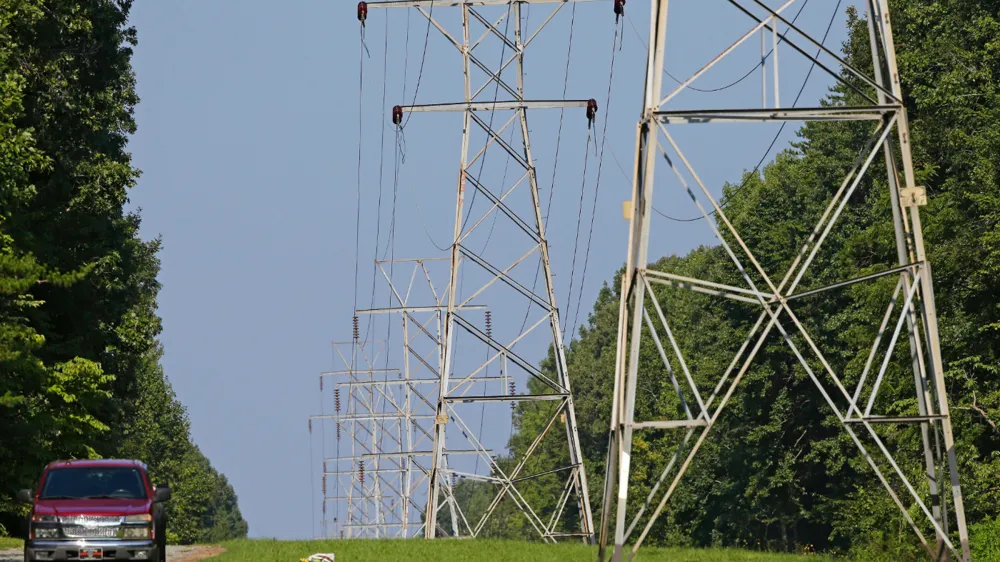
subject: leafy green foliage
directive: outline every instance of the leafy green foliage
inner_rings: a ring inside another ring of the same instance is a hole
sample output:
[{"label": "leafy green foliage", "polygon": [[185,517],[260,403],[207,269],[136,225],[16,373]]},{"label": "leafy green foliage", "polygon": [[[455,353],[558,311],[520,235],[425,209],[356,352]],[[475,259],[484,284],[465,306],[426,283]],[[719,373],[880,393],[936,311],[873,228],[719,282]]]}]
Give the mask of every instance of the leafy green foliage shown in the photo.
[{"label": "leafy green foliage", "polygon": [[995,561],[1000,560],[1000,516],[996,519],[975,524],[972,527],[972,547],[973,553],[977,560]]},{"label": "leafy green foliage", "polygon": [[[1000,511],[996,477],[1000,472],[1000,241],[1000,128],[1000,3],[995,0],[895,0],[892,5],[900,69],[912,129],[913,155],[920,184],[927,186],[931,203],[921,211],[929,259],[933,265],[943,351],[967,515],[972,523],[995,520]],[[782,338],[771,333],[671,501],[670,510],[652,527],[648,544],[744,547],[789,551],[812,548],[834,552],[851,551],[861,559],[920,560],[913,533]],[[725,186],[726,214],[772,278],[781,279],[873,131],[869,124],[818,122],[802,127],[798,141],[766,167],[761,177],[745,177],[745,187]],[[588,322],[567,352],[595,515],[601,502],[613,384],[621,272],[610,286],[601,291]],[[883,270],[897,259],[884,161],[879,155],[798,289],[809,289]],[[708,396],[757,318],[759,308],[659,285],[656,293],[701,394]],[[793,310],[848,388],[857,383],[896,281],[889,278],[794,302]],[[649,334],[640,349],[640,378],[636,401],[636,420],[683,416],[682,407]],[[633,447],[630,514],[635,514],[683,437],[675,431],[637,431]],[[741,286],[746,284],[721,247],[700,247],[685,256],[667,256],[649,268]],[[876,409],[889,414],[916,414],[905,334],[898,343]],[[904,451],[902,468],[912,482],[926,489],[919,428],[884,426],[877,430],[891,450]],[[851,8],[845,56],[857,68],[871,68],[867,23]],[[516,456],[547,419],[537,405],[519,409],[519,425],[526,430],[511,441]],[[993,548],[994,524],[975,524],[974,546],[983,553]],[[859,102],[854,91],[842,86],[832,90],[826,103],[851,105]],[[547,510],[552,502],[528,484],[524,488]],[[531,536],[523,525],[508,536]],[[802,337],[792,336],[799,349],[807,349]]]},{"label": "leafy green foliage", "polygon": [[58,458],[125,456],[148,461],[156,477],[169,479],[175,490],[176,505],[170,508],[173,522],[181,524],[171,538],[186,541],[240,537],[247,533],[232,489],[190,441],[186,417],[158,364],[160,321],[156,314],[159,240],[144,242],[139,236],[139,215],[124,212],[128,191],[139,177],[126,150],[127,137],[134,132],[135,81],[130,61],[137,34],[127,24],[129,0],[10,0],[0,5],[0,177],[0,427],[4,428],[0,450],[0,526],[15,530],[24,508],[13,504],[11,495],[16,488],[31,487],[45,464]]}]

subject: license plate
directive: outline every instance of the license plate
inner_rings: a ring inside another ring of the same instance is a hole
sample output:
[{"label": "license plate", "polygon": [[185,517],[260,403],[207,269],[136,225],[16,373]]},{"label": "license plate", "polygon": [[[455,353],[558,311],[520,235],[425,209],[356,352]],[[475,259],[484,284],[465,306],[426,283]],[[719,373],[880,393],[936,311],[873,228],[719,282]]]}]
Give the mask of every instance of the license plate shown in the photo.
[{"label": "license plate", "polygon": [[84,560],[104,560],[102,548],[81,548],[79,551],[79,559]]}]

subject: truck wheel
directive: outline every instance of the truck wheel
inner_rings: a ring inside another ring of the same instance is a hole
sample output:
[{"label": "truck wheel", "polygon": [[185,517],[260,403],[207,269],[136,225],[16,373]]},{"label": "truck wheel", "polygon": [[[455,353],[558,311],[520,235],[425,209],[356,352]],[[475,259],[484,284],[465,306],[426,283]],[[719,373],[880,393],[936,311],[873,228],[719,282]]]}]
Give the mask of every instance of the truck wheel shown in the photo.
[{"label": "truck wheel", "polygon": [[166,534],[167,520],[167,516],[161,504],[156,506],[158,509],[154,510],[154,528],[155,542],[157,553],[157,561],[164,562],[167,560],[167,538]]},{"label": "truck wheel", "polygon": [[31,554],[27,548],[26,546],[24,550],[24,555],[23,557],[25,562],[35,562],[36,558]]}]

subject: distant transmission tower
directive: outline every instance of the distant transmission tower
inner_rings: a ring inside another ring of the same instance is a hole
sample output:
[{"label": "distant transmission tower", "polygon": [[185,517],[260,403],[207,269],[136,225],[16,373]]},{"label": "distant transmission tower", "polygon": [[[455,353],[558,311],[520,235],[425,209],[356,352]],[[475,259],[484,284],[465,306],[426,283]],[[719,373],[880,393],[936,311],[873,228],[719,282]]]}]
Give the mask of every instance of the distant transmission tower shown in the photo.
[{"label": "distant transmission tower", "polygon": [[[403,398],[398,404],[405,430],[400,458],[407,477],[403,485],[408,501],[403,503],[403,520],[418,530],[429,521],[435,521],[442,508],[447,508],[449,525],[443,529],[439,527],[436,532],[451,536],[474,536],[474,531],[455,498],[454,486],[458,478],[475,477],[452,469],[448,464],[449,458],[495,453],[490,449],[443,449],[442,472],[451,477],[443,480],[442,489],[446,499],[431,512],[425,510],[430,471],[430,460],[434,455],[434,422],[441,385],[444,360],[442,339],[446,297],[434,283],[435,264],[449,264],[446,257],[416,259],[377,260],[376,264],[389,289],[391,307],[358,310],[361,315],[398,314],[401,320],[402,371],[399,380],[392,381],[401,391]],[[501,377],[477,377],[464,384],[464,394],[475,386],[506,381]],[[416,524],[414,513],[424,518],[424,524]],[[468,306],[468,310],[485,310],[484,306]],[[401,284],[393,279],[394,273],[403,280]]]},{"label": "distant transmission tower", "polygon": [[335,424],[336,456],[323,459],[323,519],[328,521],[327,503],[341,504],[345,507],[346,521],[335,521],[334,530],[342,530],[345,538],[384,538],[408,536],[408,508],[412,500],[409,495],[410,471],[404,460],[407,449],[407,426],[419,417],[407,413],[405,392],[400,392],[397,369],[379,369],[374,366],[383,352],[384,342],[364,342],[356,341],[333,344],[336,355],[344,365],[343,369],[322,373],[321,381],[327,377],[333,378],[334,414],[310,416],[310,429],[314,420],[328,420]]},{"label": "distant transmission tower", "polygon": [[[614,545],[612,560],[632,559],[667,504],[770,332],[777,330],[934,560],[953,555],[966,562],[971,559],[940,347],[931,272],[925,251],[919,207],[926,202],[924,189],[916,184],[909,127],[900,85],[888,0],[867,1],[873,69],[859,71],[781,14],[796,1],[788,0],[775,9],[760,0],[728,0],[735,14],[742,13],[752,26],[733,44],[665,97],[661,91],[669,0],[653,0],[643,114],[639,121],[627,268],[622,283],[614,401],[600,539],[602,561],[609,541]],[[872,122],[876,130],[792,264],[780,280],[765,271],[671,136],[674,126],[689,123],[815,121],[846,121]],[[885,157],[899,265],[887,266],[882,272],[805,290],[799,284],[880,151]],[[735,286],[647,269],[655,164],[661,156],[700,211],[746,284]],[[790,302],[887,276],[899,279],[872,349],[861,351],[869,358],[853,392],[844,384],[844,373],[835,372],[790,306]],[[707,399],[696,386],[656,293],[666,285],[756,305],[761,309],[755,326]],[[761,108],[677,110],[669,102],[728,54],[758,33],[775,45],[773,104]],[[779,42],[802,55],[867,101],[859,106],[796,107],[780,104],[777,49]],[[634,430],[680,430],[680,446],[631,520],[626,518]],[[909,342],[917,411],[910,415],[876,415],[872,408],[886,377],[890,357],[904,326]],[[875,429],[876,424],[916,425],[922,436],[927,498],[921,496],[922,485],[911,481]],[[635,420],[636,393],[639,376],[669,377],[685,411],[677,419]],[[651,341],[664,365],[651,373],[640,373],[640,341]],[[899,297],[903,300],[882,361],[875,361]],[[944,501],[939,479],[950,478],[950,502]],[[852,80],[846,82],[822,60],[838,64]],[[710,24],[673,19],[671,26]],[[957,526],[958,544],[952,541],[949,524]],[[932,528],[937,541],[928,541],[923,532]],[[635,529],[639,531],[627,554],[625,548]]]},{"label": "distant transmission tower", "polygon": [[[450,246],[449,276],[444,295],[441,343],[442,353],[439,393],[433,399],[435,408],[426,515],[434,518],[443,495],[447,501],[448,470],[445,461],[448,440],[465,439],[466,446],[479,451],[479,461],[490,470],[488,475],[475,475],[494,486],[495,495],[478,523],[468,525],[475,536],[504,499],[511,499],[544,541],[570,536],[592,541],[594,532],[586,478],[562,340],[562,332],[551,273],[534,160],[529,140],[528,110],[578,108],[592,119],[598,108],[593,100],[530,101],[524,95],[524,53],[538,34],[570,0],[392,0],[359,4],[357,14],[363,25],[370,8],[413,8],[457,50],[463,74],[464,94],[461,102],[426,105],[400,105],[393,108],[392,121],[402,128],[405,117],[417,112],[457,112],[462,114],[463,130],[456,196],[454,233]],[[486,408],[507,405],[513,398],[521,404],[552,405],[546,425],[523,455],[511,465],[498,462],[482,443],[480,432],[466,421],[472,410],[485,419]],[[544,341],[555,349],[555,379],[549,377],[514,349],[536,333],[535,328],[548,324]],[[476,377],[486,377],[492,364],[528,388],[514,396],[506,387],[485,395],[465,391]],[[543,438],[565,439],[568,464],[534,472],[533,456]],[[555,508],[543,514],[518,489],[529,481],[546,482],[554,477],[559,479],[547,485],[559,496]],[[536,314],[523,322],[517,313],[494,319],[489,330],[470,312],[492,301],[491,310],[516,303]],[[553,11],[532,29],[525,26],[521,8],[526,4],[555,4]],[[507,158],[518,171],[505,179],[482,171],[489,154],[500,154],[490,162]],[[438,16],[453,7],[460,9],[460,27]],[[490,205],[484,216],[472,216],[477,195]],[[530,273],[540,269],[544,286],[536,293]],[[574,512],[579,518],[569,529],[563,515]],[[437,525],[424,526],[427,539],[437,536]],[[571,497],[577,498],[575,510],[563,510]],[[488,62],[485,53],[501,53],[500,60]],[[516,131],[518,140],[511,145],[504,137]],[[472,188],[472,201],[466,201],[466,190]],[[495,230],[498,241],[491,241]]]}]

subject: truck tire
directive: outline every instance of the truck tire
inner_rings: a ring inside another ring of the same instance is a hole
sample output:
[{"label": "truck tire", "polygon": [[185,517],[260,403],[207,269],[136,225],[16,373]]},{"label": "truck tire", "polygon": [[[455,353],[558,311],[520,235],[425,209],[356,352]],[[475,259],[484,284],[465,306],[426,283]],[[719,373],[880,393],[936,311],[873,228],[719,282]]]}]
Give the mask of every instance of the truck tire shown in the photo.
[{"label": "truck tire", "polygon": [[155,542],[157,553],[157,561],[164,562],[167,560],[167,554],[166,547],[167,543],[166,530],[166,514],[161,505],[157,505],[158,509],[154,507],[154,526]]},{"label": "truck tire", "polygon": [[31,554],[27,548],[26,546],[25,548],[23,557],[25,562],[35,562],[36,558]]}]

